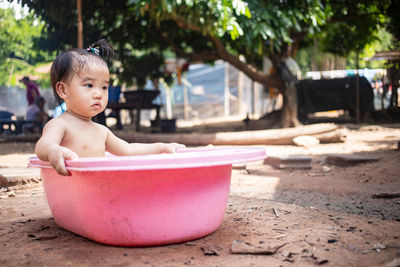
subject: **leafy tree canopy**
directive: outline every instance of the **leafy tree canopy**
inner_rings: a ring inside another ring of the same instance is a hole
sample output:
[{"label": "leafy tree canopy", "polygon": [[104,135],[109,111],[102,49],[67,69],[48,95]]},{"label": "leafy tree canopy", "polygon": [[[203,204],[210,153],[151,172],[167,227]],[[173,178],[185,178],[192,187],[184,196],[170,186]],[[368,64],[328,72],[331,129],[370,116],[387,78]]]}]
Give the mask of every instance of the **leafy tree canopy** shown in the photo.
[{"label": "leafy tree canopy", "polygon": [[11,8],[0,9],[0,85],[6,84],[11,85],[15,85],[17,81],[16,77],[22,74],[23,71],[29,72],[33,71],[34,65],[43,62],[49,61],[52,57],[49,52],[39,48],[38,41],[39,37],[45,34],[44,23],[39,19],[32,12],[19,19],[16,18],[15,11]]},{"label": "leafy tree canopy", "polygon": [[[301,41],[305,38],[321,38],[324,43],[324,50],[343,55],[351,51],[360,49],[376,38],[377,27],[386,23],[387,10],[393,1],[387,0],[370,0],[362,1],[340,0],[269,1],[251,0],[222,1],[218,0],[150,0],[100,1],[88,0],[83,2],[84,41],[86,45],[104,37],[111,41],[119,54],[119,59],[126,73],[123,77],[127,80],[131,74],[140,80],[146,72],[141,64],[140,70],[133,69],[140,58],[162,63],[163,51],[173,50],[177,56],[193,61],[213,62],[218,59],[226,60],[240,69],[253,79],[265,84],[280,85],[257,71],[261,68],[263,55],[270,57],[276,66],[286,56],[294,56]],[[26,4],[45,20],[50,33],[45,39],[42,46],[52,49],[62,49],[76,45],[76,21],[77,13],[75,1],[47,0],[22,0],[21,3]],[[151,76],[163,75],[153,69]],[[246,63],[239,60],[239,55],[244,56]]]},{"label": "leafy tree canopy", "polygon": [[[263,55],[269,55],[278,64],[281,57],[291,53],[291,45],[300,40],[308,33],[314,33],[325,22],[325,15],[322,4],[316,0],[294,1],[261,1],[251,0],[247,1],[237,0],[232,1],[202,0],[163,1],[159,0],[99,1],[83,1],[82,15],[84,24],[84,38],[86,46],[100,38],[105,37],[112,42],[117,51],[124,70],[133,74],[130,64],[134,61],[129,57],[141,57],[145,54],[158,54],[159,58],[163,56],[163,51],[173,50],[178,57],[183,57],[190,61],[201,61],[210,62],[220,59],[224,59],[244,71],[252,78],[264,84],[272,81],[259,71]],[[46,44],[48,48],[59,49],[72,46],[76,43],[76,10],[75,1],[22,0],[22,4],[26,4],[45,20],[50,33]],[[239,59],[239,55],[243,55],[246,60],[246,64]]]},{"label": "leafy tree canopy", "polygon": [[376,40],[379,29],[389,22],[387,12],[391,3],[391,0],[368,0],[362,1],[340,0],[327,0],[326,11],[330,15],[329,22],[325,26],[322,39],[325,51],[344,56],[353,51],[360,51],[368,44]]},{"label": "leafy tree canopy", "polygon": [[[134,77],[138,83],[145,77],[156,77],[165,74],[155,65],[163,63],[164,53],[173,51],[177,57],[184,58],[191,62],[201,61],[210,62],[220,59],[227,61],[252,79],[268,87],[275,87],[285,94],[286,88],[278,72],[269,75],[261,72],[262,58],[267,55],[272,61],[276,70],[284,58],[295,55],[301,42],[307,38],[326,38],[325,49],[342,54],[361,48],[373,40],[377,25],[384,25],[388,8],[394,0],[367,0],[363,1],[341,0],[305,0],[299,1],[273,0],[267,1],[259,0],[132,0],[104,1],[87,0],[82,2],[84,42],[87,45],[101,38],[109,39],[117,52],[119,64],[118,70],[123,70],[122,78],[131,83]],[[76,1],[46,0],[20,0],[46,21],[49,33],[44,42],[48,48],[59,49],[74,46],[77,42],[77,18]],[[151,70],[145,67],[152,59]],[[283,107],[294,106],[294,102]]]}]

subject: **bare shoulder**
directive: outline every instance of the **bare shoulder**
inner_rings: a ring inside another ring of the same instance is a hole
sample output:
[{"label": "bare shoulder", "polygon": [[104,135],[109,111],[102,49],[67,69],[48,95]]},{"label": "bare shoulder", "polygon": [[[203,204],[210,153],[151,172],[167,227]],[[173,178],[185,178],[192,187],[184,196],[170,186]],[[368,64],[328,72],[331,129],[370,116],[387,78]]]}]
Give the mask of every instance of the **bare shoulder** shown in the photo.
[{"label": "bare shoulder", "polygon": [[48,121],[43,129],[43,131],[38,143],[42,143],[47,145],[49,141],[51,142],[60,143],[64,136],[66,132],[67,126],[66,121],[60,117],[58,117],[52,119]]},{"label": "bare shoulder", "polygon": [[65,129],[66,121],[62,116],[58,116],[60,117],[54,118],[52,119],[47,122],[44,128],[45,129],[57,128],[58,129]]},{"label": "bare shoulder", "polygon": [[110,131],[109,128],[101,124],[94,122],[93,122],[96,127],[100,130],[103,131],[108,131],[106,132]]},{"label": "bare shoulder", "polygon": [[107,127],[101,124],[93,122],[95,123],[92,124],[94,124],[97,130],[98,131],[106,135],[110,134],[111,132],[111,130]]}]

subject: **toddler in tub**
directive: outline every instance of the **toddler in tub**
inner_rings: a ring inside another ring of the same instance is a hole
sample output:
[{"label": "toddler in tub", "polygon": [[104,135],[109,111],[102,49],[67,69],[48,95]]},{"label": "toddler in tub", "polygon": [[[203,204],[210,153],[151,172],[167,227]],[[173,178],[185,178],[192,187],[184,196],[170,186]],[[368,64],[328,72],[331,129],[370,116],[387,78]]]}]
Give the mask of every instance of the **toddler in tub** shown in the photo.
[{"label": "toddler in tub", "polygon": [[41,137],[34,148],[38,158],[44,161],[49,161],[60,175],[70,175],[65,166],[65,159],[75,159],[79,157],[103,157],[107,151],[115,155],[153,154],[158,153],[174,153],[177,148],[182,148],[186,146],[175,143],[155,143],[151,144],[129,143],[117,137],[105,126],[95,123],[91,119],[105,109],[108,101],[109,71],[106,61],[102,58],[111,56],[113,52],[105,40],[101,40],[87,49],[71,49],[60,54],[53,63],[50,72],[52,85],[55,96],[59,102],[65,101],[67,109],[62,115],[49,121],[45,126]]}]

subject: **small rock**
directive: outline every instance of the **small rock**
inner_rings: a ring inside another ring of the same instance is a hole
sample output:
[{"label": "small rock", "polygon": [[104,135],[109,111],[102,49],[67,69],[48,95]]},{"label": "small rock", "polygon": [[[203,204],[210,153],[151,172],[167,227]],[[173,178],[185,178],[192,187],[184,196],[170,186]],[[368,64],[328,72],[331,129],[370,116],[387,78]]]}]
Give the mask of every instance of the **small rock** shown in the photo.
[{"label": "small rock", "polygon": [[316,263],[317,265],[321,265],[325,264],[329,262],[329,260],[325,259],[321,259],[323,260],[317,260]]},{"label": "small rock", "polygon": [[384,244],[378,243],[379,244],[374,244],[373,247],[373,249],[377,251],[378,253],[382,250],[386,249],[386,246]]},{"label": "small rock", "polygon": [[331,168],[327,166],[324,165],[323,168],[323,172],[326,172],[324,173],[331,171]]},{"label": "small rock", "polygon": [[345,231],[348,232],[354,232],[357,227],[353,226],[351,226]]},{"label": "small rock", "polygon": [[281,254],[283,257],[288,257],[292,254],[287,250],[283,250]]},{"label": "small rock", "polygon": [[204,255],[211,256],[219,256],[219,252],[216,249],[212,244],[207,244],[200,248],[203,250],[204,254]]}]

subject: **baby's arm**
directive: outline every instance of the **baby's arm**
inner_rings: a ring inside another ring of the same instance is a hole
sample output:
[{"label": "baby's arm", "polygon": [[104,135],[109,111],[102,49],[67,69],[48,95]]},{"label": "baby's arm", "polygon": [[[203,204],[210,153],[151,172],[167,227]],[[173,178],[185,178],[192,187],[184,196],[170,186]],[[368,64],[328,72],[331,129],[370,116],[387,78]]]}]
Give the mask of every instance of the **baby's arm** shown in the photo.
[{"label": "baby's arm", "polygon": [[45,161],[49,161],[58,173],[62,175],[70,175],[65,166],[65,160],[78,158],[77,154],[69,149],[60,145],[61,142],[64,136],[65,130],[59,118],[48,121],[43,130],[42,135],[38,142],[36,143],[35,152],[39,159]]},{"label": "baby's arm", "polygon": [[106,150],[111,153],[115,155],[143,155],[148,154],[171,153],[175,153],[177,149],[181,148],[185,148],[186,146],[181,144],[175,143],[153,143],[149,144],[145,143],[129,143],[121,139],[116,136],[110,131],[109,131],[106,142]]}]

